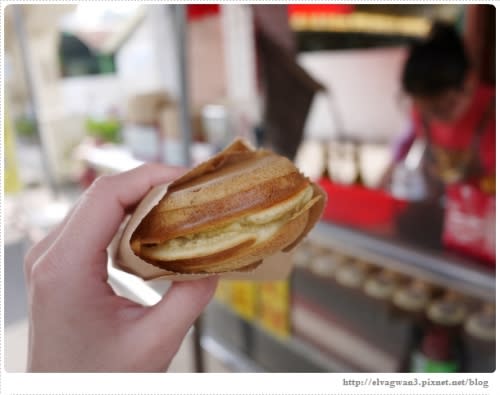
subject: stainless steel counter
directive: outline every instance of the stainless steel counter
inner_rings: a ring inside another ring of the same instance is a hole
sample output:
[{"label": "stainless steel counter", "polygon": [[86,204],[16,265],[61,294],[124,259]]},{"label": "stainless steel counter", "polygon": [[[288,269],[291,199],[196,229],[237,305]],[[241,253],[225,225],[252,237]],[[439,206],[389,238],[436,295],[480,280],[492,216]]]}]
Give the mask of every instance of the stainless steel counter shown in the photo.
[{"label": "stainless steel counter", "polygon": [[313,230],[310,235],[311,239],[328,247],[336,248],[380,265],[412,276],[416,276],[449,288],[490,301],[495,301],[496,278],[494,270],[488,268],[474,260],[466,258],[445,250],[426,249],[404,241],[396,235],[392,236],[381,236],[321,221]]}]

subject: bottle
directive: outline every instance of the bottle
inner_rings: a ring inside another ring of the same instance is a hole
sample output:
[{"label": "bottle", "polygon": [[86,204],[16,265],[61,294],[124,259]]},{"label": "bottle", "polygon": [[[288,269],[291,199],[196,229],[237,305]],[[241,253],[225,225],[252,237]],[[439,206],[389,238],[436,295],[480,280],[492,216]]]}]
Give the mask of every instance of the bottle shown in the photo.
[{"label": "bottle", "polygon": [[367,277],[369,268],[367,264],[361,261],[347,258],[345,261],[340,264],[336,271],[335,276],[336,281],[341,285],[348,288],[360,288]]},{"label": "bottle", "polygon": [[382,270],[371,275],[365,283],[363,288],[365,293],[369,296],[373,298],[382,302],[389,301],[395,291],[398,284],[398,278],[397,274],[391,271],[387,270]]},{"label": "bottle", "polygon": [[465,303],[460,295],[452,291],[447,291],[441,298],[431,303],[427,310],[428,319],[437,326],[449,328],[456,328],[460,326],[464,320],[467,311]]},{"label": "bottle", "polygon": [[403,372],[410,372],[412,356],[415,351],[419,346],[421,342],[423,334],[425,317],[425,312],[432,298],[432,289],[430,285],[419,280],[412,280],[409,282],[403,282],[397,287],[392,296],[393,315],[393,319],[398,320],[399,324],[406,328],[406,344],[403,348],[399,365],[398,371]]},{"label": "bottle", "polygon": [[361,147],[359,143],[354,145],[354,163],[356,174],[355,178],[354,179],[353,184],[359,186],[364,186],[364,182],[362,174],[361,157]]},{"label": "bottle", "polygon": [[428,321],[419,346],[413,353],[411,363],[411,372],[418,372],[427,373],[438,372],[443,373],[447,372],[451,373],[461,371],[463,363],[462,358],[462,348],[460,341],[459,331],[466,314],[466,307],[464,302],[455,292],[447,292],[443,297],[431,303],[426,312]]},{"label": "bottle", "polygon": [[320,254],[314,257],[311,263],[311,271],[315,274],[322,277],[327,278],[334,278],[337,269],[343,260],[343,257],[337,254],[332,251],[325,251]]},{"label": "bottle", "polygon": [[367,303],[367,297],[361,289],[370,271],[370,266],[365,262],[350,256],[344,256],[336,268],[331,286],[332,290],[335,289],[334,297],[335,301],[330,303],[335,303],[337,316],[342,318],[346,322],[350,322],[353,327],[360,331],[368,330],[366,323],[366,316],[371,311]]},{"label": "bottle", "polygon": [[357,173],[355,154],[355,146],[352,142],[338,141],[332,141],[329,145],[328,152],[329,152],[327,165],[328,167],[328,172],[330,179],[334,182],[339,184],[350,185],[354,183]]},{"label": "bottle", "polygon": [[332,178],[329,169],[329,161],[331,160],[331,156],[333,156],[334,152],[330,150],[330,146],[328,142],[324,142],[322,146],[323,150],[322,149],[323,161],[323,168],[322,175],[321,177],[326,180],[332,180]]},{"label": "bottle", "polygon": [[395,326],[391,312],[391,298],[397,287],[400,280],[400,276],[394,272],[385,269],[381,270],[379,269],[369,275],[363,285],[363,292],[366,300],[360,314],[364,313],[365,331],[365,336],[382,349],[390,353],[397,352],[404,340],[401,336],[397,336],[402,332]]},{"label": "bottle", "polygon": [[496,323],[495,304],[483,304],[481,309],[472,314],[466,319],[464,327],[464,363],[466,372],[485,373],[495,371],[495,363],[496,355],[495,351],[496,341]]},{"label": "bottle", "polygon": [[418,280],[414,280],[408,284],[403,284],[395,290],[392,299],[394,305],[401,313],[413,316],[416,318],[423,318],[423,314],[427,308],[428,305],[431,300],[432,292],[431,287],[427,284]]}]

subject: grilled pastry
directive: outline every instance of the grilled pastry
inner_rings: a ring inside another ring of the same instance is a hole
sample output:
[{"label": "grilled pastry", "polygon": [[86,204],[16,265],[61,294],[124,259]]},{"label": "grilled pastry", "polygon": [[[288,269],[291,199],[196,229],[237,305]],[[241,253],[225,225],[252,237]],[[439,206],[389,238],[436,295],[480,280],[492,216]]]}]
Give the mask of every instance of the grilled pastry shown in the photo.
[{"label": "grilled pastry", "polygon": [[290,160],[266,150],[252,150],[239,140],[220,153],[168,186],[167,191],[155,207],[149,211],[132,234],[130,245],[135,255],[151,264],[175,273],[214,273],[251,270],[260,264],[263,258],[282,250],[287,251],[297,244],[313,226],[319,216],[309,217],[312,206],[324,204],[324,196],[321,190],[300,173]]}]

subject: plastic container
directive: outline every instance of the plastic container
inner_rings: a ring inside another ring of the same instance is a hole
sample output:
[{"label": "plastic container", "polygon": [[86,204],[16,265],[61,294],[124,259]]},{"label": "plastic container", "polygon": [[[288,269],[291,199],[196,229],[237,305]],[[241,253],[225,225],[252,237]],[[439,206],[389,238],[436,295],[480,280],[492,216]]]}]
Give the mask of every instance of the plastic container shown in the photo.
[{"label": "plastic container", "polygon": [[364,229],[377,228],[391,226],[395,216],[406,207],[407,202],[403,200],[399,200],[394,198],[385,192],[380,190],[370,189],[357,185],[345,185],[334,183],[326,178],[319,180],[319,184],[328,195],[327,203],[323,215],[323,219],[334,222],[359,227]]}]

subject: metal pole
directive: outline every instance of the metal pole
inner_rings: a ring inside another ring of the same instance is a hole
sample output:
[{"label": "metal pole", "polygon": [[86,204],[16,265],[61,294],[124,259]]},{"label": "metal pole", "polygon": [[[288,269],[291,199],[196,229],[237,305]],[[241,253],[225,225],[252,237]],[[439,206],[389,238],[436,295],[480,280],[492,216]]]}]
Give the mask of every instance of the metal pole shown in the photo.
[{"label": "metal pole", "polygon": [[[182,4],[177,4],[172,6],[174,15],[174,23],[176,35],[177,64],[178,68],[179,86],[180,118],[180,124],[182,135],[183,163],[188,168],[191,164],[191,149],[192,136],[190,116],[189,95],[188,89],[189,89],[187,73],[187,57],[186,48],[187,26],[187,20],[186,5]],[[204,372],[204,362],[203,353],[201,345],[202,327],[202,317],[200,316],[194,323],[193,339],[194,363],[195,372]]]},{"label": "metal pole", "polygon": [[201,373],[205,372],[205,367],[203,351],[201,344],[202,333],[203,329],[203,322],[202,315],[195,320],[194,326],[193,336],[194,360],[194,368],[196,373]]},{"label": "metal pole", "polygon": [[188,168],[191,164],[191,150],[192,136],[190,116],[189,95],[189,89],[187,73],[187,55],[186,48],[187,26],[187,20],[186,5],[182,4],[175,4],[173,7],[175,28],[177,41],[176,45],[179,82],[180,124],[182,135],[183,163]]},{"label": "metal pole", "polygon": [[41,127],[38,113],[39,105],[32,69],[31,58],[22,8],[22,5],[13,5],[13,9],[14,25],[20,48],[23,71],[33,112],[33,116],[36,127],[38,140],[40,144],[41,152],[42,164],[46,178],[52,193],[56,198],[59,194],[59,188],[53,176],[53,173],[49,161],[48,144],[47,137]]}]

